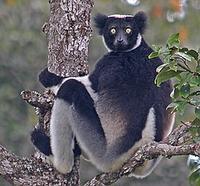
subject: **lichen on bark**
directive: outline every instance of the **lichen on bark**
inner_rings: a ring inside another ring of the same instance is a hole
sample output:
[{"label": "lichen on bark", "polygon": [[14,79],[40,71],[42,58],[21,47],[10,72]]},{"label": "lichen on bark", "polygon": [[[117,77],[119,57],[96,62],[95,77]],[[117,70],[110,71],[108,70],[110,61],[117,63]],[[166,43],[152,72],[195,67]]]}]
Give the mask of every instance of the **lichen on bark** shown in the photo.
[{"label": "lichen on bark", "polygon": [[49,71],[63,77],[84,75],[88,73],[88,67],[87,63],[88,57],[88,49],[89,41],[91,33],[90,20],[91,10],[93,6],[93,1],[89,0],[73,0],[51,0],[50,7],[50,16],[48,24],[46,27],[45,32],[47,36],[48,44],[48,52],[49,50],[48,59],[48,67]]}]

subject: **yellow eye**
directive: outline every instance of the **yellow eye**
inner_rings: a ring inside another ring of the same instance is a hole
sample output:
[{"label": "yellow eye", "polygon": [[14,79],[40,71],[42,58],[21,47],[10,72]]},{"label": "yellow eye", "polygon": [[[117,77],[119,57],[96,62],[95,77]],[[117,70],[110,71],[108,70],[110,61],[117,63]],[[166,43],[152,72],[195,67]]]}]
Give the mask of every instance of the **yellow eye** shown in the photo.
[{"label": "yellow eye", "polygon": [[114,34],[112,35],[116,34],[116,29],[115,28],[111,28],[111,31],[110,29],[111,34]]},{"label": "yellow eye", "polygon": [[132,29],[130,28],[126,28],[125,32],[128,34],[130,34],[132,31]]}]

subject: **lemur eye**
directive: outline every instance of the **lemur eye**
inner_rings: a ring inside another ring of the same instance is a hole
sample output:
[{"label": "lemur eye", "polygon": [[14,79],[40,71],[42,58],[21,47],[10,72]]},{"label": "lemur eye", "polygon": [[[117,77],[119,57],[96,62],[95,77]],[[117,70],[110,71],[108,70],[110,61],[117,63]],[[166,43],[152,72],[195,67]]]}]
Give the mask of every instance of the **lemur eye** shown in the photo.
[{"label": "lemur eye", "polygon": [[128,35],[129,34],[132,32],[132,29],[128,27],[128,28],[125,29],[125,31]]},{"label": "lemur eye", "polygon": [[112,35],[116,34],[116,29],[115,28],[111,28],[111,31],[110,29],[111,34],[114,34]]}]

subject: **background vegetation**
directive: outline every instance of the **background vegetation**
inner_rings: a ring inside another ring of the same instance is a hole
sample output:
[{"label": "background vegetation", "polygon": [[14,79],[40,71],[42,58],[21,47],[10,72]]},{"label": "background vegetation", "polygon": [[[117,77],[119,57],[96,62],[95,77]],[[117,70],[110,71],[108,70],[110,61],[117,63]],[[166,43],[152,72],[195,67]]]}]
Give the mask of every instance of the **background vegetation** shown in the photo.
[{"label": "background vegetation", "polygon": [[[46,39],[41,30],[42,25],[48,18],[48,1],[40,0],[0,0],[0,144],[4,144],[10,150],[21,156],[29,156],[33,150],[29,137],[29,132],[37,121],[34,110],[20,98],[20,92],[25,89],[42,90],[37,80],[37,73],[46,65],[47,59],[47,48]],[[129,0],[133,5],[128,4],[124,1],[116,0],[95,0],[95,6],[93,14],[99,12],[107,14],[133,14],[139,10],[143,10],[148,14],[149,20],[148,29],[144,37],[149,44],[164,44],[170,34],[180,32],[180,37],[181,45],[198,50],[200,40],[199,34],[200,28],[200,2],[197,0],[168,0],[170,1],[156,0],[147,1],[143,0],[139,1]],[[187,179],[189,172],[186,166],[186,157],[180,157],[167,160],[163,160],[151,176],[143,180],[135,180],[132,178],[125,178],[114,185],[155,186],[166,186],[170,184],[172,186],[189,186],[188,179]],[[95,62],[106,50],[100,38],[94,33],[91,40],[89,55],[89,63],[92,70]],[[83,161],[81,166],[82,176],[82,180],[86,180],[92,176],[96,175],[97,171],[93,166],[88,163]],[[177,123],[182,120],[187,121],[192,119],[192,112],[189,107],[184,114],[177,117]],[[0,180],[0,186],[9,185],[1,180]],[[132,6],[138,4],[137,6]]]}]

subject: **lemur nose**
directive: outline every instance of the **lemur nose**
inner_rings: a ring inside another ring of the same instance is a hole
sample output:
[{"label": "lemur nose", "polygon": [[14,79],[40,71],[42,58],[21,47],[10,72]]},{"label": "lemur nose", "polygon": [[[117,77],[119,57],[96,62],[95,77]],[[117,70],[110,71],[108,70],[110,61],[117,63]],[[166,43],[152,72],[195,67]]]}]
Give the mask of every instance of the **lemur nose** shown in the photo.
[{"label": "lemur nose", "polygon": [[119,43],[122,43],[123,41],[123,39],[117,39],[118,44]]}]

